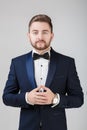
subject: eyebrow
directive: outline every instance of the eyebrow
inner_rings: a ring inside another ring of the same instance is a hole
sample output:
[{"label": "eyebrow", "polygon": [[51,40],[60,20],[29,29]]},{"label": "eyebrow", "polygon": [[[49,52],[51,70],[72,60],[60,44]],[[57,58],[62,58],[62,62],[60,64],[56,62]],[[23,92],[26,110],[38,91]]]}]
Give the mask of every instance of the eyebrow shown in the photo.
[{"label": "eyebrow", "polygon": [[47,30],[42,30],[48,32],[50,31]]},{"label": "eyebrow", "polygon": [[[47,30],[41,30],[45,32],[50,32]],[[34,32],[35,31],[39,31],[37,30],[31,30]]]}]

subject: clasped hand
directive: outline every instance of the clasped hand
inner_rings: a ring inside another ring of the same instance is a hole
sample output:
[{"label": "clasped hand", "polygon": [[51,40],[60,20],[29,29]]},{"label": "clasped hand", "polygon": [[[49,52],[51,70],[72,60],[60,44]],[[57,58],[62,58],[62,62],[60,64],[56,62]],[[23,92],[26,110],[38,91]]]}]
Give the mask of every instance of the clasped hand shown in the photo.
[{"label": "clasped hand", "polygon": [[[34,104],[35,106],[35,104],[40,105],[47,105],[52,104],[52,101],[55,95],[50,89],[44,86],[40,86],[36,88],[29,92],[28,91],[27,100],[28,100],[30,104]],[[45,91],[43,92],[39,91],[42,90],[41,89]]]}]

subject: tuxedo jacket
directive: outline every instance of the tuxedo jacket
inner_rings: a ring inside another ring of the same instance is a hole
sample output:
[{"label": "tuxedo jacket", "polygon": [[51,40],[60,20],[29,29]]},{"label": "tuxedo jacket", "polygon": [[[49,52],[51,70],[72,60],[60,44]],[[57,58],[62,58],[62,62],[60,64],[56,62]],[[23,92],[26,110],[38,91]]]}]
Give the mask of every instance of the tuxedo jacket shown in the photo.
[{"label": "tuxedo jacket", "polygon": [[35,80],[34,71],[34,62],[32,56],[32,52],[30,52],[27,54],[17,57],[13,59],[11,64],[7,82],[3,93],[3,101],[6,105],[15,107],[19,107],[21,108],[20,115],[19,130],[39,130],[40,124],[41,121],[42,125],[42,130],[67,130],[67,125],[66,121],[65,108],[75,108],[80,107],[83,103],[83,94],[82,89],[80,85],[80,83],[76,70],[74,59],[67,56],[65,56],[56,52],[52,49],[51,50],[51,55],[48,73],[46,81],[45,86],[49,88],[54,92],[52,93],[59,93],[60,97],[60,103],[56,106],[54,108],[50,107],[53,105],[42,105],[44,106],[39,105],[35,105],[33,106],[26,103],[25,96],[26,92],[30,92],[32,90],[37,87]]}]

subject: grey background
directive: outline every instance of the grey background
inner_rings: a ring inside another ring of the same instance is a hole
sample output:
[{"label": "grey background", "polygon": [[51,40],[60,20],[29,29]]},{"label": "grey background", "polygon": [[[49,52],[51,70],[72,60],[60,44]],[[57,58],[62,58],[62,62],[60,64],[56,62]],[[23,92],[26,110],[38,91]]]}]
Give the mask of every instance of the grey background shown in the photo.
[{"label": "grey background", "polygon": [[40,13],[44,13],[48,15],[52,18],[54,27],[54,32],[55,36],[53,42],[52,40],[52,45],[55,50],[66,55],[70,56],[75,58],[76,64],[77,69],[81,83],[84,93],[85,97],[85,101],[84,105],[80,108],[76,109],[70,109],[66,110],[67,118],[68,130],[86,130],[87,128],[87,85],[87,51],[87,0],[34,0],[0,0],[0,130],[16,130],[18,129],[19,119],[19,113],[20,109],[18,108],[14,108],[5,106],[2,102],[2,94],[5,84],[9,70],[10,63],[12,58],[22,54],[26,53],[32,49],[27,37],[27,29],[28,23],[30,19],[32,16]]}]

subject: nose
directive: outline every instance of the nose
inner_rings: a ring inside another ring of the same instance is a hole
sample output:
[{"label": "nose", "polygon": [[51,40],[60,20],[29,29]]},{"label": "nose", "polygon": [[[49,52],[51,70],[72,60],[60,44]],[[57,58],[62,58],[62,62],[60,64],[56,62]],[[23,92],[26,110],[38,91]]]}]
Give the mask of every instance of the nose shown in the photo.
[{"label": "nose", "polygon": [[38,34],[38,39],[41,40],[43,39],[43,34],[41,33]]}]

